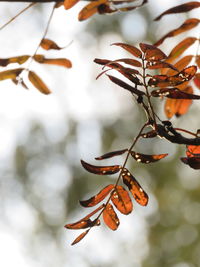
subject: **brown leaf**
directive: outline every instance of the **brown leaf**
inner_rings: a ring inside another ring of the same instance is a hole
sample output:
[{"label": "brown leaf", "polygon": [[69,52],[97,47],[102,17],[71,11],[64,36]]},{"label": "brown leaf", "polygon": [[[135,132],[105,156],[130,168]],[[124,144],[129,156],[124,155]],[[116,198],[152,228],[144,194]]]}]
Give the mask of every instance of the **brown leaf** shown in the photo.
[{"label": "brown leaf", "polygon": [[119,150],[110,152],[103,155],[99,157],[94,158],[97,160],[101,160],[109,158],[116,156],[122,155],[123,154],[129,150],[127,149],[122,149],[124,150]]},{"label": "brown leaf", "polygon": [[111,199],[111,200],[115,206],[121,213],[126,215],[132,212],[133,206],[131,199],[128,192],[121,186],[117,186],[117,187],[112,194]]},{"label": "brown leaf", "polygon": [[191,157],[193,158],[182,157],[181,160],[182,162],[190,166],[191,168],[196,169],[200,169],[200,157]]},{"label": "brown leaf", "polygon": [[109,202],[103,212],[103,219],[106,225],[112,230],[116,230],[118,227],[120,223],[120,222],[116,213],[113,208],[113,207]]},{"label": "brown leaf", "polygon": [[157,41],[154,45],[157,46],[161,45],[164,41],[166,39],[170,37],[173,37],[178,35],[195,27],[199,24],[200,20],[195,18],[191,18],[189,19],[188,19],[179,27],[169,32],[161,38],[161,39]]},{"label": "brown leaf", "polygon": [[89,219],[82,219],[77,222],[70,224],[65,225],[65,228],[75,230],[83,229],[88,228],[90,228],[94,226],[98,226],[100,225],[100,221],[97,219],[93,220],[93,221]]},{"label": "brown leaf", "polygon": [[115,185],[111,184],[109,185],[104,188],[97,194],[89,199],[84,201],[80,201],[80,204],[84,207],[92,207],[96,205],[104,199],[105,199],[106,195],[107,197],[108,195],[114,187],[114,186]]},{"label": "brown leaf", "polygon": [[140,63],[138,60],[136,60],[128,58],[122,58],[124,59],[119,59],[112,61],[115,62],[122,62],[129,65],[137,67],[142,67],[141,61]]},{"label": "brown leaf", "polygon": [[49,39],[45,39],[47,38],[41,40],[43,41],[41,41],[40,45],[43,49],[48,50],[52,49],[55,50],[60,50],[64,48],[59,47],[55,42]]},{"label": "brown leaf", "polygon": [[44,64],[48,64],[62,66],[66,68],[71,68],[72,66],[72,65],[71,61],[65,58],[46,58],[42,55],[35,55],[33,59],[39,63]]},{"label": "brown leaf", "polygon": [[19,56],[7,58],[0,58],[0,66],[3,66],[4,67],[12,63],[16,63],[20,64],[20,65],[24,63],[28,60],[30,56],[28,55],[22,55],[24,56]]},{"label": "brown leaf", "polygon": [[200,2],[198,1],[192,1],[190,2],[176,6],[169,9],[164,12],[153,20],[156,21],[157,21],[161,19],[164,15],[171,14],[186,12],[187,12],[195,8],[196,8],[200,7]]},{"label": "brown leaf", "polygon": [[81,241],[88,233],[90,229],[87,230],[79,235],[72,243],[71,245],[74,245]]},{"label": "brown leaf", "polygon": [[145,206],[148,204],[148,196],[137,181],[127,169],[124,169],[122,173],[122,176],[124,184],[128,187],[134,198],[140,205]]},{"label": "brown leaf", "polygon": [[72,7],[77,3],[80,1],[78,0],[64,0],[64,4],[63,2],[64,7],[66,10],[71,8]]},{"label": "brown leaf", "polygon": [[145,59],[148,61],[156,61],[166,59],[167,57],[160,49],[153,45],[142,43],[139,44],[141,49],[144,53],[145,55]]},{"label": "brown leaf", "polygon": [[200,95],[189,94],[189,93],[184,92],[177,88],[164,88],[156,90],[155,90],[151,92],[151,95],[155,97],[165,96],[165,97],[173,99],[200,99]]},{"label": "brown leaf", "polygon": [[169,63],[161,61],[149,61],[151,62],[147,62],[146,67],[149,69],[157,69],[166,68],[174,70],[172,71],[176,73],[179,71],[176,67]]},{"label": "brown leaf", "polygon": [[146,138],[153,138],[157,136],[157,132],[155,130],[151,130],[151,131],[141,134],[141,137]]},{"label": "brown leaf", "polygon": [[168,57],[167,61],[170,62],[174,61],[174,60],[186,51],[190,46],[194,44],[194,42],[198,39],[194,37],[188,37],[182,41],[177,45],[173,48]]},{"label": "brown leaf", "polygon": [[18,69],[12,69],[0,72],[0,82],[1,80],[10,79],[15,79],[18,75],[19,77],[20,73],[25,69],[21,68],[16,68]]},{"label": "brown leaf", "polygon": [[[183,99],[167,99],[165,103],[165,107],[164,108],[166,116],[170,119],[173,115],[176,115],[178,117],[185,114],[188,110],[191,104],[192,104],[192,100],[191,99],[187,100]],[[186,88],[182,90],[183,92],[191,94],[193,93],[193,90],[191,86],[187,86]]]},{"label": "brown leaf", "polygon": [[133,94],[137,94],[135,95],[140,96],[145,95],[145,93],[139,90],[135,87],[132,87],[132,86],[117,78],[113,76],[109,75],[107,75],[110,80],[114,83],[123,88],[129,91]]},{"label": "brown leaf", "polygon": [[130,53],[134,56],[140,58],[142,57],[142,53],[139,49],[134,46],[128,44],[122,43],[113,43],[112,45],[120,46],[121,47]]},{"label": "brown leaf", "polygon": [[99,0],[92,2],[85,6],[79,13],[78,17],[79,21],[82,21],[87,19],[96,13],[97,13],[98,9],[98,7],[102,4],[106,3],[108,1],[106,0]]},{"label": "brown leaf", "polygon": [[[184,68],[188,66],[191,61],[193,57],[193,55],[189,55],[185,56],[178,61],[174,64],[174,67],[180,71],[184,69]],[[169,76],[175,75],[177,72],[171,69],[170,69],[166,71],[166,75]],[[162,74],[164,74],[163,72]],[[168,59],[167,60],[168,62]]]},{"label": "brown leaf", "polygon": [[36,73],[32,71],[29,71],[28,76],[28,77],[30,81],[34,86],[36,88],[42,93],[45,94],[50,94],[51,92],[46,85]]},{"label": "brown leaf", "polygon": [[121,168],[121,166],[120,165],[106,166],[97,166],[89,164],[82,160],[81,159],[81,163],[84,168],[89,172],[100,175],[109,175],[117,173]]},{"label": "brown leaf", "polygon": [[138,162],[144,163],[146,164],[156,162],[167,156],[169,154],[163,154],[153,155],[149,155],[133,152],[135,151],[131,151],[131,156]]}]

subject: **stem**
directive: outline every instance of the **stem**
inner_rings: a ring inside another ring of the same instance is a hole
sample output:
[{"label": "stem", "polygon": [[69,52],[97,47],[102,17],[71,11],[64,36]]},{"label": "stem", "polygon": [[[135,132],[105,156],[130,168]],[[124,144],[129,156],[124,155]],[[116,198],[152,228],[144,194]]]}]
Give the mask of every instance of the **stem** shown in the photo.
[{"label": "stem", "polygon": [[197,135],[187,130],[180,128],[174,128],[174,130],[179,131],[181,131],[194,136],[197,137]]},{"label": "stem", "polygon": [[0,27],[0,30],[4,29],[5,27],[13,21],[19,16],[23,13],[28,9],[37,3],[32,3],[30,4],[26,7],[23,9],[17,14],[7,22],[3,25]]}]

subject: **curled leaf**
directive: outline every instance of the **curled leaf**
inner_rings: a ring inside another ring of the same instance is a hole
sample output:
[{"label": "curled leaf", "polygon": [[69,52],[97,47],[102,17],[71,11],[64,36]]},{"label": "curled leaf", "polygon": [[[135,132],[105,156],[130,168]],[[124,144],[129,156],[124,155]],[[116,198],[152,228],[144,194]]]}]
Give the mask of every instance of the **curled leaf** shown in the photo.
[{"label": "curled leaf", "polygon": [[84,168],[89,172],[100,175],[109,175],[117,173],[121,168],[121,166],[120,165],[106,166],[98,166],[92,165],[88,163],[84,162],[86,161],[81,160],[81,163]]},{"label": "curled leaf", "polygon": [[24,69],[22,68],[18,68],[16,69],[12,69],[0,72],[0,82],[1,80],[10,79],[16,79]]},{"label": "curled leaf", "polygon": [[106,195],[107,197],[108,195],[114,187],[114,186],[115,185],[111,184],[109,185],[104,188],[96,195],[87,200],[83,201],[80,201],[80,204],[84,207],[91,207],[96,205],[104,199],[105,199]]},{"label": "curled leaf", "polygon": [[148,196],[146,192],[145,192],[137,181],[127,169],[123,169],[122,176],[124,184],[128,187],[134,198],[140,205],[145,206],[148,204]]},{"label": "curled leaf", "polygon": [[111,200],[115,206],[121,213],[126,215],[132,212],[133,206],[131,199],[128,192],[121,186],[117,186],[117,187],[112,194],[111,199]]},{"label": "curled leaf", "polygon": [[99,157],[94,158],[97,160],[101,160],[109,158],[116,156],[122,155],[123,154],[129,150],[127,149],[122,149],[124,150],[119,150],[110,152],[103,155]]},{"label": "curled leaf", "polygon": [[131,151],[131,156],[138,162],[144,163],[146,164],[156,162],[167,156],[169,154],[163,154],[153,155],[149,155],[133,152],[135,151]]},{"label": "curled leaf", "polygon": [[117,229],[120,223],[120,222],[116,213],[113,208],[113,207],[109,202],[103,212],[103,219],[105,223],[110,229],[114,231],[115,230]]},{"label": "curled leaf", "polygon": [[51,92],[46,85],[36,73],[32,71],[29,71],[28,76],[28,77],[30,81],[34,86],[36,88],[42,93],[45,94],[50,94]]},{"label": "curled leaf", "polygon": [[200,2],[198,1],[192,1],[190,2],[176,6],[169,9],[164,12],[153,20],[157,21],[160,20],[164,15],[180,13],[189,11],[196,8],[200,7]]},{"label": "curled leaf", "polygon": [[40,44],[40,45],[43,49],[48,50],[52,49],[55,50],[60,50],[64,48],[59,47],[55,42],[49,39],[45,38],[44,40],[43,38]]}]

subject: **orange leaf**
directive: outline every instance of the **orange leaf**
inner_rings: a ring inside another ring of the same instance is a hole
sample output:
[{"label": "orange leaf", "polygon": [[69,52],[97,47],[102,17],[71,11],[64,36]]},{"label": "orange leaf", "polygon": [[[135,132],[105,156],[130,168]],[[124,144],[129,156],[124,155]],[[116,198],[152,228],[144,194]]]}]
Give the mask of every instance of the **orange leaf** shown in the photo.
[{"label": "orange leaf", "polygon": [[35,72],[31,71],[29,71],[28,76],[28,77],[30,81],[35,87],[36,88],[42,93],[45,94],[50,94],[51,92],[45,84],[41,79]]},{"label": "orange leaf", "polygon": [[[164,108],[167,118],[171,118],[174,114],[175,115],[178,117],[185,114],[188,110],[191,104],[192,104],[192,100],[178,99],[167,99],[165,103],[165,108]],[[192,94],[193,92],[193,90],[191,86],[189,86],[182,90],[182,91],[186,93]]]},{"label": "orange leaf", "polygon": [[100,220],[98,219],[93,220],[93,221],[89,219],[82,219],[77,222],[70,224],[65,225],[65,228],[75,230],[84,229],[86,228],[90,228],[94,226],[99,226],[100,224]]},{"label": "orange leaf", "polygon": [[18,69],[13,69],[0,72],[0,82],[1,80],[10,79],[15,79],[18,75],[19,77],[19,74],[25,69],[21,68],[16,68]]},{"label": "orange leaf", "polygon": [[111,199],[111,200],[117,209],[122,213],[126,215],[132,212],[133,207],[131,199],[127,191],[121,186],[117,186],[117,187],[112,194]]},{"label": "orange leaf", "polygon": [[35,55],[33,59],[39,63],[44,64],[49,64],[61,66],[68,68],[71,68],[72,66],[72,65],[71,61],[65,58],[54,58],[56,59],[50,58],[51,59],[47,58],[46,58],[42,55]]},{"label": "orange leaf", "polygon": [[155,46],[149,44],[141,43],[139,44],[141,49],[144,53],[145,55],[145,59],[149,61],[153,61],[162,60],[168,57],[160,50],[160,49]]},{"label": "orange leaf", "polygon": [[128,44],[122,43],[113,43],[112,45],[120,46],[121,47],[130,53],[134,56],[140,58],[142,57],[142,53],[139,49],[134,46]]},{"label": "orange leaf", "polygon": [[116,213],[113,208],[113,207],[109,202],[103,212],[103,219],[106,225],[112,230],[116,230],[118,227],[120,223],[120,222]]},{"label": "orange leaf", "polygon": [[154,19],[156,21],[161,19],[164,15],[171,14],[186,12],[192,10],[192,9],[200,7],[200,2],[198,1],[194,1],[190,2],[176,6],[167,10],[160,15]]},{"label": "orange leaf", "polygon": [[87,230],[79,235],[72,243],[71,245],[74,245],[81,241],[87,234],[88,233],[90,229]]},{"label": "orange leaf", "polygon": [[104,188],[96,195],[87,200],[83,201],[80,201],[80,204],[84,207],[91,207],[96,205],[100,202],[107,196],[108,196],[108,195],[114,187],[114,186],[115,185],[111,184],[109,185]]},{"label": "orange leaf", "polygon": [[167,156],[169,154],[163,154],[153,155],[149,155],[133,152],[135,151],[131,151],[131,155],[137,162],[146,163],[146,164],[148,163],[152,163],[158,161],[163,158]]},{"label": "orange leaf", "polygon": [[98,7],[102,4],[106,3],[108,1],[106,0],[99,0],[92,2],[85,6],[79,13],[78,17],[79,21],[82,21],[87,19],[96,13],[97,13],[98,9]]},{"label": "orange leaf", "polygon": [[121,166],[120,165],[106,166],[97,166],[89,164],[82,160],[81,159],[81,163],[84,168],[89,172],[100,175],[109,175],[117,173],[121,168]]},{"label": "orange leaf", "polygon": [[16,63],[20,64],[20,65],[24,63],[28,60],[30,56],[26,55],[21,56],[6,58],[1,58],[0,61],[0,66],[4,66],[3,67],[7,66],[7,65],[12,63]]},{"label": "orange leaf", "polygon": [[128,187],[134,198],[140,205],[145,206],[148,204],[148,196],[137,181],[131,174],[127,169],[124,169],[122,173],[122,176],[124,184]]},{"label": "orange leaf", "polygon": [[191,157],[200,156],[200,145],[198,146],[193,145],[189,145],[188,144],[186,153],[187,157]]},{"label": "orange leaf", "polygon": [[[180,71],[184,69],[187,65],[188,66],[191,61],[193,57],[193,55],[189,55],[185,56],[178,61],[174,64],[174,67]],[[171,76],[176,74],[176,71],[175,71],[171,69],[169,69],[166,73],[167,76]],[[167,60],[168,62],[168,59]]]},{"label": "orange leaf", "polygon": [[79,2],[79,0],[64,0],[64,7],[65,9],[69,9],[75,5],[75,4]]},{"label": "orange leaf", "polygon": [[43,49],[48,50],[52,49],[55,50],[60,50],[64,48],[59,47],[55,42],[49,39],[45,39],[47,38],[41,40],[43,41],[41,41],[40,45]]},{"label": "orange leaf", "polygon": [[195,18],[190,18],[192,19],[187,19],[181,26],[169,32],[165,35],[153,45],[157,46],[161,45],[164,41],[166,39],[170,37],[172,37],[177,36],[177,35],[189,30],[195,27],[199,24],[200,20]]},{"label": "orange leaf", "polygon": [[194,37],[189,37],[187,38],[182,41],[177,45],[173,48],[168,57],[167,62],[171,62],[175,60],[178,57],[185,52],[185,50],[189,48],[190,46],[194,44],[194,42],[198,39]]}]

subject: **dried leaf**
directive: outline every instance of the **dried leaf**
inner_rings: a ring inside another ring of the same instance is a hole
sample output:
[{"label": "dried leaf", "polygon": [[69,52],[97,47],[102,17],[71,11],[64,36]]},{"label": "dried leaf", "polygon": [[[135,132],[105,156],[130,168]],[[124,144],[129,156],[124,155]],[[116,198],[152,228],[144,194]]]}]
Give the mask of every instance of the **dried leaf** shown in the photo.
[{"label": "dried leaf", "polygon": [[112,62],[122,62],[129,65],[137,67],[142,67],[141,61],[140,63],[138,60],[137,60],[126,58],[122,58],[124,59],[118,59]]},{"label": "dried leaf", "polygon": [[98,6],[107,2],[107,0],[99,0],[92,2],[85,6],[79,13],[78,17],[79,21],[82,21],[87,19],[96,13],[97,13],[98,9]]},{"label": "dried leaf", "polygon": [[197,88],[200,89],[200,73],[196,73],[193,80],[194,83]]},{"label": "dried leaf", "polygon": [[49,39],[45,39],[47,38],[41,40],[43,41],[41,41],[40,45],[43,49],[48,50],[52,49],[55,50],[60,50],[64,48],[59,47],[55,42]]},{"label": "dried leaf", "polygon": [[109,175],[117,173],[121,168],[121,166],[120,165],[106,166],[97,166],[89,164],[82,160],[81,159],[81,163],[84,168],[89,172],[100,175]]},{"label": "dried leaf", "polygon": [[[178,117],[185,114],[188,110],[191,104],[192,104],[192,100],[191,99],[187,100],[183,99],[167,99],[166,103],[165,101],[165,106],[164,108],[166,116],[170,119],[173,115],[176,115]],[[187,86],[186,88],[182,90],[183,92],[191,94],[193,93],[193,90],[191,86]]]},{"label": "dried leaf", "polygon": [[193,158],[182,157],[181,160],[182,162],[190,166],[191,168],[196,169],[200,169],[200,157],[191,157]]},{"label": "dried leaf", "polygon": [[155,97],[162,97],[164,96],[168,98],[175,99],[200,99],[200,96],[198,95],[191,94],[184,92],[177,88],[163,88],[161,89],[155,90],[151,92],[151,95]]},{"label": "dried leaf", "polygon": [[149,155],[133,152],[135,151],[131,151],[131,156],[138,162],[144,163],[146,164],[156,162],[167,156],[169,154],[163,154],[153,155]]},{"label": "dried leaf", "polygon": [[111,199],[111,200],[115,206],[121,213],[126,215],[132,212],[133,206],[131,199],[128,192],[121,186],[117,186],[117,187],[112,194]]},{"label": "dried leaf", "polygon": [[72,243],[71,245],[74,245],[81,241],[87,234],[89,231],[89,229],[79,235]]},{"label": "dried leaf", "polygon": [[196,157],[196,156],[200,157],[200,145],[198,146],[193,145],[189,145],[188,144],[186,153],[187,157]]},{"label": "dried leaf", "polygon": [[142,53],[139,49],[134,46],[128,44],[122,43],[113,43],[112,45],[120,46],[121,47],[130,53],[134,56],[140,58],[142,58]]},{"label": "dried leaf", "polygon": [[83,201],[80,201],[80,204],[84,207],[92,207],[96,205],[104,199],[105,199],[106,195],[107,197],[108,195],[114,187],[114,186],[115,185],[111,184],[109,185],[104,188],[96,195],[87,200]]},{"label": "dried leaf", "polygon": [[[188,66],[191,61],[193,57],[193,55],[189,55],[185,56],[178,61],[174,64],[174,67],[180,71],[184,69],[184,68]],[[167,69],[166,75],[168,76],[172,76],[176,74],[177,72],[171,69],[169,69],[168,71]]]},{"label": "dried leaf", "polygon": [[3,66],[4,67],[12,63],[16,63],[20,64],[20,65],[24,63],[28,60],[30,56],[28,55],[22,55],[24,56],[19,56],[7,58],[0,58],[0,66]]},{"label": "dried leaf", "polygon": [[148,196],[137,181],[127,169],[123,169],[122,176],[124,184],[128,187],[134,198],[140,205],[145,206],[148,204]]},{"label": "dried leaf", "polygon": [[180,71],[176,68],[176,67],[169,63],[160,61],[149,61],[151,62],[147,62],[146,67],[149,69],[157,69],[166,68],[174,70],[172,71],[176,73]]},{"label": "dried leaf", "polygon": [[157,21],[159,20],[165,15],[170,14],[174,14],[178,13],[187,12],[193,9],[200,7],[200,2],[198,1],[194,1],[190,2],[176,6],[169,9],[164,12],[153,20]]},{"label": "dried leaf", "polygon": [[71,8],[72,7],[77,3],[80,1],[78,0],[64,0],[64,5],[63,3],[65,10],[66,8],[66,10]]},{"label": "dried leaf", "polygon": [[187,50],[190,46],[194,44],[194,42],[198,39],[194,37],[188,37],[182,41],[177,45],[173,48],[169,55],[167,60],[168,62],[172,62],[173,61]]},{"label": "dried leaf", "polygon": [[142,51],[144,52],[145,56],[145,60],[150,61],[156,61],[166,59],[167,57],[160,49],[153,45],[142,43],[139,44]]},{"label": "dried leaf", "polygon": [[0,81],[7,79],[14,79],[20,75],[20,73],[25,69],[21,68],[16,68],[18,69],[12,69],[0,72]]},{"label": "dried leaf", "polygon": [[99,157],[94,158],[97,160],[101,160],[109,158],[116,156],[122,155],[123,154],[129,150],[127,149],[122,149],[124,150],[119,150],[110,152],[103,155]]},{"label": "dried leaf", "polygon": [[93,220],[93,221],[89,219],[82,219],[77,222],[71,224],[67,224],[66,223],[65,228],[75,230],[83,229],[87,228],[91,228],[91,227],[100,225],[100,223],[98,219]]},{"label": "dried leaf", "polygon": [[113,207],[109,202],[103,212],[103,219],[106,225],[112,230],[116,230],[118,227],[120,223],[120,222],[116,213],[113,208]]},{"label": "dried leaf", "polygon": [[42,93],[45,94],[50,94],[51,92],[46,85],[36,73],[32,71],[29,71],[28,76],[28,77],[30,81],[34,86],[36,88]]},{"label": "dried leaf", "polygon": [[154,45],[157,46],[161,45],[164,41],[166,39],[170,37],[173,37],[178,35],[195,27],[199,24],[200,20],[195,18],[191,18],[189,19],[188,19],[179,27],[169,32],[161,38],[161,39],[157,41]]},{"label": "dried leaf", "polygon": [[42,55],[35,55],[33,59],[39,63],[44,64],[48,64],[62,66],[66,68],[71,68],[72,66],[72,65],[71,61],[65,58],[46,58]]},{"label": "dried leaf", "polygon": [[132,87],[132,86],[117,78],[113,76],[109,75],[107,75],[112,82],[129,91],[133,94],[137,94],[135,95],[140,96],[145,95],[145,93],[139,90],[135,87]]}]

